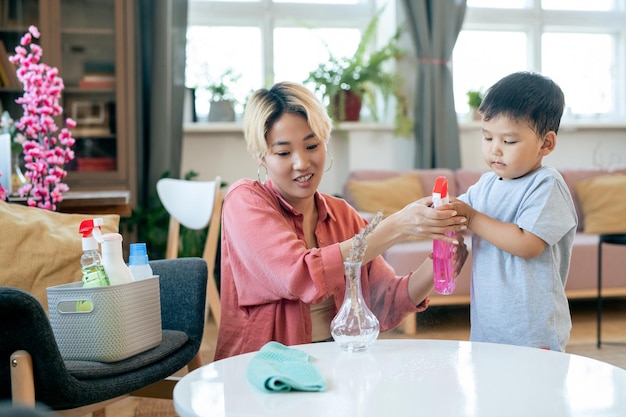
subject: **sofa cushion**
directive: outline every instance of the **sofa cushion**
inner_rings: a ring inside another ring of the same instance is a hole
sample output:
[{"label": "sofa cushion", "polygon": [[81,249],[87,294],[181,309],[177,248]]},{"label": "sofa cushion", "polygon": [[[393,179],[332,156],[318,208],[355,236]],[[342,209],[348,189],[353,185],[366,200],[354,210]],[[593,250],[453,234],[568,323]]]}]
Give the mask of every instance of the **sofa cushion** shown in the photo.
[{"label": "sofa cushion", "polygon": [[412,202],[421,198],[424,196],[419,179],[418,175],[414,173],[408,173],[385,179],[375,180],[349,180],[347,185],[353,199],[355,207],[358,211],[364,212],[375,213],[382,210],[384,218],[400,210],[404,207]]},{"label": "sofa cushion", "polygon": [[584,233],[599,234],[613,234],[626,233],[626,217],[623,215],[626,210],[626,174],[620,173],[603,175],[575,183],[576,194],[578,198],[585,218],[584,227]]},{"label": "sofa cushion", "polygon": [[447,168],[436,168],[432,169],[395,170],[374,170],[362,169],[350,171],[343,187],[343,196],[350,205],[355,206],[355,202],[348,186],[349,181],[365,181],[389,179],[397,176],[409,174],[416,174],[419,178],[421,188],[424,193],[430,193],[438,176],[446,176],[449,181],[449,194],[453,196],[457,195],[456,182],[452,180],[455,175],[455,171]]},{"label": "sofa cushion", "polygon": [[19,288],[30,293],[47,309],[46,287],[80,281],[82,278],[80,260],[82,252],[82,237],[78,231],[81,220],[99,217],[104,219],[102,233],[119,232],[119,215],[94,215],[58,213],[39,208],[29,207],[0,201],[0,228],[4,237],[0,240],[0,285]]},{"label": "sofa cushion", "polygon": [[118,375],[139,369],[166,359],[179,349],[186,344],[189,339],[184,332],[176,330],[162,330],[162,342],[155,347],[148,350],[119,361],[106,363],[93,361],[65,360],[65,364],[69,373],[77,379],[93,379],[106,378]]},{"label": "sofa cushion", "polygon": [[475,184],[486,171],[487,170],[471,169],[463,169],[461,168],[456,171],[454,178],[456,182],[457,194],[452,196],[456,197],[463,194],[467,191],[469,187]]}]

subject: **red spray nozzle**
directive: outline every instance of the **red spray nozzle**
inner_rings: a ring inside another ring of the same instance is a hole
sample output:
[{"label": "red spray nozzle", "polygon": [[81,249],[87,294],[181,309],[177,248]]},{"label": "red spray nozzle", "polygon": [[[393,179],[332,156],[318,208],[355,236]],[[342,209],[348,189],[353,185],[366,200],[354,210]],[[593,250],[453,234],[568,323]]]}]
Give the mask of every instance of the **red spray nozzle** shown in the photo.
[{"label": "red spray nozzle", "polygon": [[442,199],[448,197],[448,182],[446,177],[444,176],[440,176],[436,178],[436,181],[433,189],[433,193],[435,193],[439,194]]},{"label": "red spray nozzle", "polygon": [[438,207],[449,202],[448,195],[448,182],[446,176],[438,176],[436,180],[433,190],[432,197],[434,206]]},{"label": "red spray nozzle", "polygon": [[94,218],[96,219],[83,220],[80,224],[79,229],[79,233],[81,233],[83,238],[92,237],[94,230],[96,230],[96,234],[100,234],[99,232],[104,223],[102,218]]}]

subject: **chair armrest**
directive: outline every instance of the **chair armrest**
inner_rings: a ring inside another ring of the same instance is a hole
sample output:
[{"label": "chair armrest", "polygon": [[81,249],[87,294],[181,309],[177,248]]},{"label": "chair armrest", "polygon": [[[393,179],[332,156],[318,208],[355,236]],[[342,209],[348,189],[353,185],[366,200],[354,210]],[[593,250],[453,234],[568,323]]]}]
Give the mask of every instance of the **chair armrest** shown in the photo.
[{"label": "chair armrest", "polygon": [[162,328],[170,330],[179,330],[185,332],[189,338],[201,344],[205,321],[206,289],[208,276],[207,263],[203,258],[178,258],[176,259],[157,260],[149,261],[154,274],[159,276]]},{"label": "chair armrest", "polygon": [[0,398],[11,398],[10,369],[10,358],[16,351],[23,350],[39,360],[32,365],[40,370],[41,380],[35,382],[35,392],[44,388],[44,387],[57,384],[62,387],[69,383],[71,379],[66,371],[64,363],[55,340],[51,326],[46,313],[41,305],[34,296],[20,289],[12,287],[0,287]]}]

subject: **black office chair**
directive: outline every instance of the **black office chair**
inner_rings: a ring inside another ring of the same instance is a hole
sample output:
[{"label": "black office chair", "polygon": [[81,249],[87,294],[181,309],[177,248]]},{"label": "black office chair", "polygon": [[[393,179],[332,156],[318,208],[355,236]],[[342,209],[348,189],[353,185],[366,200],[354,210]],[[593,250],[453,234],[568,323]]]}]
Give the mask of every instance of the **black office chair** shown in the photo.
[{"label": "black office chair", "polygon": [[130,395],[163,398],[172,398],[173,387],[178,379],[171,376],[187,366],[191,370],[203,365],[194,361],[200,348],[204,329],[204,318],[208,272],[206,262],[200,258],[169,259],[149,262],[155,275],[159,275],[161,312],[163,335],[162,341],[157,347],[123,360],[112,363],[63,360],[58,349],[49,320],[41,304],[31,295],[23,290],[11,287],[0,287],[0,399],[12,399],[14,404],[33,407],[38,403],[47,406],[60,416],[83,414],[99,410],[116,401]]},{"label": "black office chair", "polygon": [[[598,251],[598,270],[597,274],[598,278],[597,307],[597,348],[601,348],[601,331],[602,309],[602,248],[603,244],[626,245],[626,234],[603,234],[599,236]],[[610,342],[612,344],[624,344],[620,343]],[[609,342],[604,343],[609,344]]]}]

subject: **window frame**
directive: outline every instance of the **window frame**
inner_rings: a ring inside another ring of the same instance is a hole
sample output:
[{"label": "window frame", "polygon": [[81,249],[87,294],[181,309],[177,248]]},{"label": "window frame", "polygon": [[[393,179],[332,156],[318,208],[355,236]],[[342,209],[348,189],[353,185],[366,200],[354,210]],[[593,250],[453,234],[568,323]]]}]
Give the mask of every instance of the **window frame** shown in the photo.
[{"label": "window frame", "polygon": [[[379,0],[360,0],[355,4],[311,4],[289,3],[275,3],[270,0],[248,1],[238,1],[234,2],[211,0],[190,0],[188,8],[188,26],[258,26],[261,31],[261,43],[263,50],[262,59],[263,79],[269,84],[274,82],[273,43],[273,31],[275,27],[300,27],[301,23],[314,27],[320,27],[354,28],[363,31],[379,7],[384,3]],[[382,18],[381,23],[381,32],[385,31],[387,27],[395,26],[395,22],[388,22],[389,18]],[[388,5],[385,16],[396,16],[389,13],[391,9]]]},{"label": "window frame", "polygon": [[626,0],[614,0],[614,10],[606,11],[547,10],[541,9],[541,0],[527,0],[527,7],[523,9],[502,9],[475,7],[468,6],[462,30],[473,30],[496,31],[501,30],[526,32],[528,41],[527,60],[530,71],[541,72],[541,45],[543,33],[565,32],[573,33],[608,34],[615,37],[614,52],[614,91],[613,112],[593,120],[610,122],[626,120],[626,24]]}]

